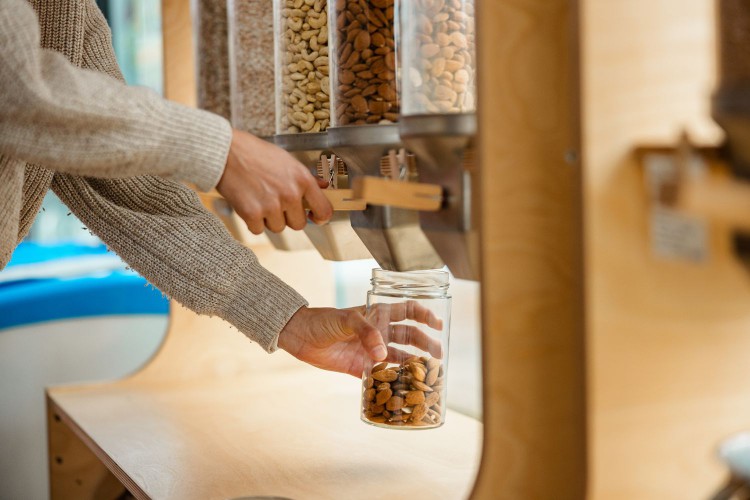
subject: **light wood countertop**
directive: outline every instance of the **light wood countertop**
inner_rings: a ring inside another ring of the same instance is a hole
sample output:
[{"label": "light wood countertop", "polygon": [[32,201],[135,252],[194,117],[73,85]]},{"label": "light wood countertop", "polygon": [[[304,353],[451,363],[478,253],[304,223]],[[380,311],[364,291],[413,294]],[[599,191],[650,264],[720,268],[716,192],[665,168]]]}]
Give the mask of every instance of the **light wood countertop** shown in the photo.
[{"label": "light wood countertop", "polygon": [[[441,429],[422,431],[387,430],[368,426],[359,420],[359,382],[352,377],[323,371],[304,365],[281,351],[269,357],[219,320],[197,317],[182,308],[173,327],[198,330],[212,326],[211,338],[226,356],[214,357],[210,346],[204,356],[186,357],[198,365],[170,371],[167,366],[181,345],[173,338],[149,366],[130,378],[113,383],[50,389],[50,409],[82,439],[130,491],[139,498],[226,499],[252,495],[271,495],[295,499],[438,498],[457,499],[469,496],[480,460],[482,425],[474,419],[449,410],[446,424]],[[183,345],[199,346],[195,336]]]}]

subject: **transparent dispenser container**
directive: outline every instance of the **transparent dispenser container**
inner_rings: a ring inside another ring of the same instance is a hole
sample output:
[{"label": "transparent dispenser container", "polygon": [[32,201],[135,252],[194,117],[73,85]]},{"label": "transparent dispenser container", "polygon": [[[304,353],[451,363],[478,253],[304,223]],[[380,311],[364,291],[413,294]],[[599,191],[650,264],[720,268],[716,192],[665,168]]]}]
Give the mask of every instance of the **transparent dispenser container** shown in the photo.
[{"label": "transparent dispenser container", "polygon": [[332,92],[331,96],[332,126],[360,125],[398,122],[400,110],[397,86],[396,19],[394,0],[371,1],[349,0],[335,0],[329,10],[329,23],[331,27],[331,76]]},{"label": "transparent dispenser container", "polygon": [[274,31],[276,35],[275,53],[276,69],[276,134],[324,132],[330,123],[329,41],[327,0],[274,0]]},{"label": "transparent dispenser container", "polygon": [[275,129],[274,46],[273,15],[272,0],[227,0],[228,40],[230,91],[231,121],[234,127],[261,137],[273,136]]},{"label": "transparent dispenser container", "polygon": [[367,318],[381,333],[389,350],[388,360],[376,364],[366,355],[364,362],[361,410],[361,419],[366,423],[380,427],[404,429],[426,429],[439,427],[444,423],[446,398],[451,299],[448,294],[449,276],[447,271],[437,270],[398,272],[374,269],[372,275],[372,289],[368,292]]},{"label": "transparent dispenser container", "polygon": [[196,61],[197,102],[198,107],[230,119],[230,95],[228,45],[227,3],[210,0],[191,0],[191,10],[193,21],[193,32],[195,37]]},{"label": "transparent dispenser container", "polygon": [[401,16],[401,73],[402,114],[407,115],[469,113],[476,111],[475,54],[475,31],[474,0],[412,0],[400,2]]}]

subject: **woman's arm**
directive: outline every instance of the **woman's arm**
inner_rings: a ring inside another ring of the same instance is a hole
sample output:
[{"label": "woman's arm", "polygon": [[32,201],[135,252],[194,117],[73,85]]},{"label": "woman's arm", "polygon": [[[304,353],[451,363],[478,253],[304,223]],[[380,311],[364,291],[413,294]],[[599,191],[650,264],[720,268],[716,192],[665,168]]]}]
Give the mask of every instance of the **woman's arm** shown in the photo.
[{"label": "woman's arm", "polygon": [[61,54],[40,48],[40,34],[36,15],[26,0],[3,0],[0,4],[0,134],[0,153],[60,172],[104,178],[122,178],[145,174],[194,183],[200,190],[209,190],[217,184],[224,170],[232,136],[230,124],[219,116],[166,101],[150,90],[128,86],[112,77],[74,66]]},{"label": "woman's arm", "polygon": [[260,265],[252,252],[233,239],[218,219],[202,207],[195,193],[181,184],[149,176],[126,179],[95,179],[56,173],[51,188],[71,210],[83,222],[129,265],[170,297],[198,313],[220,316],[268,351],[275,351],[278,334],[289,320],[306,302],[298,293]]}]

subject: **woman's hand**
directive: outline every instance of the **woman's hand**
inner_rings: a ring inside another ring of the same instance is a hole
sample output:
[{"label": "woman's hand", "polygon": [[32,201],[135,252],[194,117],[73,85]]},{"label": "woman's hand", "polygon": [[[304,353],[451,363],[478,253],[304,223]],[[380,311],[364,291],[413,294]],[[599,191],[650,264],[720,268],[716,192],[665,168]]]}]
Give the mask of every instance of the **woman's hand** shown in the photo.
[{"label": "woman's hand", "polygon": [[397,304],[379,304],[372,307],[366,319],[364,306],[342,310],[330,308],[301,308],[289,321],[279,336],[278,346],[303,361],[320,368],[360,377],[364,367],[364,355],[369,356],[372,360],[399,363],[409,357],[409,353],[387,344],[391,342],[398,344],[414,346],[438,358],[442,357],[442,346],[439,340],[432,337],[415,326],[402,324],[390,325],[405,320],[412,320],[435,329],[442,329],[442,320],[436,318],[432,312],[412,300]]},{"label": "woman's hand", "polygon": [[225,170],[216,188],[246,223],[249,230],[255,234],[261,234],[266,227],[273,232],[280,232],[287,226],[299,231],[305,227],[307,220],[303,206],[303,199],[307,201],[311,210],[310,217],[315,223],[325,223],[331,218],[333,211],[330,203],[320,190],[328,184],[315,177],[303,165],[282,149],[249,133],[234,130]]}]

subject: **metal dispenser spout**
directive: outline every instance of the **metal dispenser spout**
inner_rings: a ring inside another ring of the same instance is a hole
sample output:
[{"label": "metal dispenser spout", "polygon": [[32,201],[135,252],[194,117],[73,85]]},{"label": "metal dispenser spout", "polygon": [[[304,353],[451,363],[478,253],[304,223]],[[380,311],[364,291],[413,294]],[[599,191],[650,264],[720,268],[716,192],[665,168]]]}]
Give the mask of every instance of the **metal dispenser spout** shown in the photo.
[{"label": "metal dispenser spout", "polygon": [[[324,259],[334,261],[344,261],[370,258],[370,254],[351,227],[348,211],[335,211],[329,223],[319,226],[309,222],[303,231],[312,244]],[[327,133],[306,133],[302,134],[284,134],[276,135],[274,139],[275,144],[281,147],[310,169],[314,170],[318,167],[325,166],[325,177],[337,188],[346,189],[346,175],[340,175],[335,167],[336,159],[328,160],[330,153]],[[333,173],[329,174],[328,164],[331,160],[334,165]]]},{"label": "metal dispenser spout", "polygon": [[420,212],[420,224],[427,237],[456,278],[479,280],[479,241],[478,200],[474,199],[477,192],[472,147],[477,128],[476,115],[471,113],[402,116],[399,127],[401,140],[407,149],[416,155],[420,182],[439,184],[444,188],[444,201],[442,209],[436,212]]},{"label": "metal dispenser spout", "polygon": [[[401,271],[438,268],[443,266],[442,261],[420,227],[419,222],[419,212],[387,206],[369,206],[363,211],[351,212],[351,224],[355,231],[382,269]],[[368,125],[336,127],[328,130],[330,147],[348,166],[350,176],[365,175],[380,176],[381,159],[390,151],[402,148],[397,125],[389,124]]]}]

